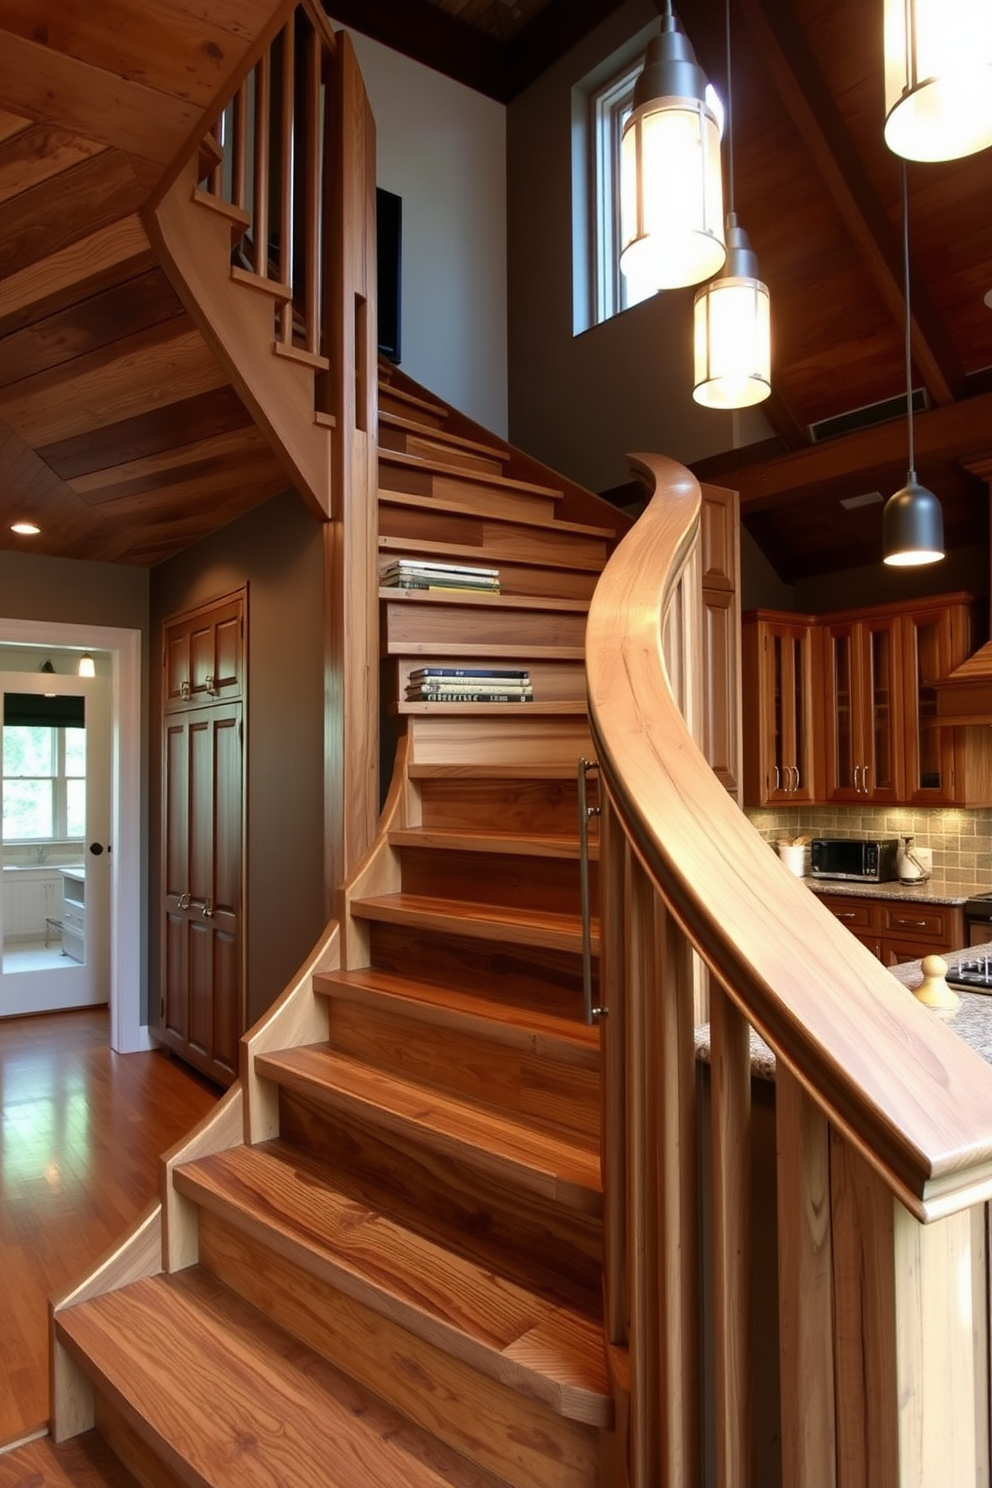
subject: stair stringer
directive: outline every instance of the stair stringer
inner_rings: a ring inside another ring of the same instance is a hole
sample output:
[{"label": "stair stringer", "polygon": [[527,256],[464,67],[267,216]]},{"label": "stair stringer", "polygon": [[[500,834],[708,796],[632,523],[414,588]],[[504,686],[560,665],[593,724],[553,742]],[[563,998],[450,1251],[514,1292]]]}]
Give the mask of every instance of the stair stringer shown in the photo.
[{"label": "stair stringer", "polygon": [[317,423],[314,411],[314,369],[274,353],[274,297],[263,289],[237,282],[231,275],[231,218],[194,198],[199,170],[195,159],[190,162],[156,208],[143,216],[149,239],[169,279],[222,368],[285,469],[288,482],[294,484],[322,520],[329,519],[332,511],[331,442],[335,432],[325,421]]}]

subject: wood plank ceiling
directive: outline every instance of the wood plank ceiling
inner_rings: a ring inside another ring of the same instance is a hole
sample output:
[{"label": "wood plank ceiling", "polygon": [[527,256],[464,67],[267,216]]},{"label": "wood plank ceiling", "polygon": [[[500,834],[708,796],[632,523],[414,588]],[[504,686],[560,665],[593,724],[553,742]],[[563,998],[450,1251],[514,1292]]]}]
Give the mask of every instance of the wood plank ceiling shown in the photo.
[{"label": "wood plank ceiling", "polygon": [[[189,153],[271,19],[271,0],[100,0],[0,0],[0,512],[0,548],[145,565],[157,563],[280,490],[289,483],[153,257],[139,212]],[[33,518],[43,530],[30,540],[11,533],[9,523],[20,516]]]}]

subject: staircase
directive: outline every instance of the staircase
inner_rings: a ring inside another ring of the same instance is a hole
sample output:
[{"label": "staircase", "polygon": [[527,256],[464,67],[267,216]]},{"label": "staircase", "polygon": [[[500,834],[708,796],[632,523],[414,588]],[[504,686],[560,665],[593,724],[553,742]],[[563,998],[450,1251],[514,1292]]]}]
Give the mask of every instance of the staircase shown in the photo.
[{"label": "staircase", "polygon": [[[599,1032],[582,1019],[576,764],[589,749],[584,699],[583,628],[589,594],[613,533],[559,518],[560,492],[508,475],[508,449],[447,430],[448,412],[395,374],[381,385],[379,559],[405,554],[480,561],[501,571],[500,595],[380,589],[383,692],[401,741],[379,838],[341,894],[340,954],[302,990],[293,1020],[323,1036],[268,1048],[245,1041],[252,1064],[208,1134],[168,1157],[162,1267],[150,1228],[122,1286],[92,1283],[54,1312],[54,1436],[0,1457],[0,1481],[184,1484],[462,1485],[466,1488],[606,1488],[615,1414],[603,1340]],[[406,677],[429,657],[441,663],[526,666],[534,682],[534,702],[461,704],[406,702]],[[97,1463],[109,1445],[113,1467],[59,1468],[67,1453]]]}]

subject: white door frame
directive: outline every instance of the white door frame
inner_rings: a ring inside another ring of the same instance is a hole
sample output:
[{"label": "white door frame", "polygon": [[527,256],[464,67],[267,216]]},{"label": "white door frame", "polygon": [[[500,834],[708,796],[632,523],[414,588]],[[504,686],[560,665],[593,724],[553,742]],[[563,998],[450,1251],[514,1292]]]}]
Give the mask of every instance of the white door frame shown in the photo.
[{"label": "white door frame", "polygon": [[0,643],[103,650],[111,654],[110,704],[111,716],[111,775],[110,982],[111,1047],[120,1054],[157,1048],[147,1026],[141,1023],[142,951],[141,931],[147,879],[141,848],[141,631],[136,629],[0,618]]}]

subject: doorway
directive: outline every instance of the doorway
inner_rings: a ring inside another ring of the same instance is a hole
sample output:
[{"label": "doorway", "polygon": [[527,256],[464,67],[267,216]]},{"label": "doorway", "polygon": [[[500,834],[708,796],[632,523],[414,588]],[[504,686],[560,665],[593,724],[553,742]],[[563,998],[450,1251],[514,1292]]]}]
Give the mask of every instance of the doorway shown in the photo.
[{"label": "doorway", "polygon": [[[7,1017],[98,1005],[109,1000],[110,764],[109,679],[104,675],[86,676],[78,675],[76,653],[57,652],[58,667],[48,658],[32,670],[0,670],[0,719],[2,723],[2,813],[0,823],[2,853],[0,1013]],[[27,648],[9,648],[3,656],[3,667],[16,663],[19,653],[32,659],[37,653]]]},{"label": "doorway", "polygon": [[29,620],[0,619],[0,643],[109,652],[110,812],[108,870],[110,961],[110,1046],[120,1054],[157,1048],[141,1011],[145,981],[143,952],[147,877],[142,848],[141,743],[141,631],[132,629]]}]

